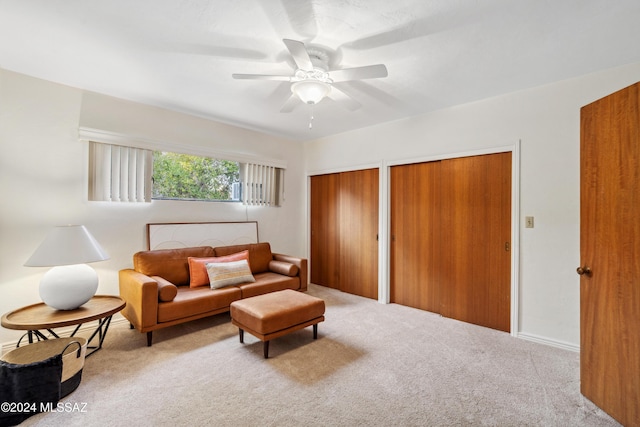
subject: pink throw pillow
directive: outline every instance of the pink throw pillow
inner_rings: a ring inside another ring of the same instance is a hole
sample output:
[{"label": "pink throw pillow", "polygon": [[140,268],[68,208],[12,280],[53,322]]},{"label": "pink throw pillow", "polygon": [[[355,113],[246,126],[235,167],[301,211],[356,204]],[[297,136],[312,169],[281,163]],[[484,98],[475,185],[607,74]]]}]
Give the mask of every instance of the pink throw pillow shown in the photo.
[{"label": "pink throw pillow", "polygon": [[190,280],[190,287],[192,288],[202,286],[210,285],[209,277],[206,266],[207,263],[220,263],[244,260],[248,260],[249,251],[245,250],[237,253],[225,256],[200,258],[194,257],[188,257]]}]

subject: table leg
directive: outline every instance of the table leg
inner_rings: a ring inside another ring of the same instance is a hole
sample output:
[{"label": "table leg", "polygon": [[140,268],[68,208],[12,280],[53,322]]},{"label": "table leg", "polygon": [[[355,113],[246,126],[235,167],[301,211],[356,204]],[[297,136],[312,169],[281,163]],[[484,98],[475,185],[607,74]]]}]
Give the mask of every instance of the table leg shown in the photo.
[{"label": "table leg", "polygon": [[97,334],[98,336],[98,344],[95,346],[87,346],[87,349],[92,349],[92,351],[86,354],[87,357],[97,351],[101,349],[109,327],[112,317],[113,316],[108,316],[98,321],[99,322],[98,326],[87,341],[88,344],[94,339]]},{"label": "table leg", "polygon": [[[61,338],[51,329],[47,329],[48,332],[55,338]],[[73,336],[73,335],[74,334],[70,335]]]},{"label": "table leg", "polygon": [[[48,338],[38,330],[36,330],[32,331],[34,335],[35,335],[38,340],[47,340]],[[32,342],[30,336],[30,343]],[[54,335],[55,337],[55,334]],[[57,336],[56,337],[57,339]]]},{"label": "table leg", "polygon": [[71,334],[70,336],[73,337],[77,333],[80,328],[82,324],[78,324],[74,330]]}]

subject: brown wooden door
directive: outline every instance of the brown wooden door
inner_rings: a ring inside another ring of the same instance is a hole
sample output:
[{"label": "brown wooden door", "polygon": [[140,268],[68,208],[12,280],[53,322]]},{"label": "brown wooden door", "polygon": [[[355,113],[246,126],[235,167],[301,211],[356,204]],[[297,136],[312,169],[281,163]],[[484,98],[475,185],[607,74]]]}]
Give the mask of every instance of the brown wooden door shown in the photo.
[{"label": "brown wooden door", "polygon": [[378,231],[379,175],[378,169],[363,170],[340,173],[340,180],[340,290],[357,295],[377,299],[378,295],[378,244],[377,239]]},{"label": "brown wooden door", "polygon": [[339,269],[340,263],[339,240],[339,174],[325,174],[311,177],[310,202],[310,222],[311,234],[310,257],[311,282],[320,285],[333,288],[339,288]]},{"label": "brown wooden door", "polygon": [[640,82],[584,107],[581,111],[581,221],[580,230],[581,262],[580,297],[581,393],[625,426],[640,426]]},{"label": "brown wooden door", "polygon": [[440,293],[442,264],[441,260],[440,177],[440,162],[427,162],[392,167],[390,171],[390,213],[391,221],[390,302],[404,305],[438,313],[440,312]]},{"label": "brown wooden door", "polygon": [[510,332],[511,256],[511,152],[501,153],[444,160],[441,164],[442,200],[442,257],[443,271],[441,297],[441,315],[507,332]]},{"label": "brown wooden door", "polygon": [[510,331],[511,260],[511,153],[494,154],[392,167],[390,172],[391,206],[391,283],[390,300],[394,302],[439,313],[444,316],[504,331]]},{"label": "brown wooden door", "polygon": [[311,282],[369,298],[378,299],[378,206],[379,196],[378,169],[369,169],[356,171],[321,175],[311,177],[310,201],[311,207],[311,254],[310,258],[311,270]]}]

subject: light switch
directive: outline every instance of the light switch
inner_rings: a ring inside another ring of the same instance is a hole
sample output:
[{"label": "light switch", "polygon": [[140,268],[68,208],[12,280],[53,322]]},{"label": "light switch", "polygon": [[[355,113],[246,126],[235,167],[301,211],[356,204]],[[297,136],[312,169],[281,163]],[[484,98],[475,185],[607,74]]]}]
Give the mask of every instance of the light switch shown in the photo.
[{"label": "light switch", "polygon": [[526,216],[525,219],[525,227],[528,228],[534,228],[534,217],[532,216]]}]

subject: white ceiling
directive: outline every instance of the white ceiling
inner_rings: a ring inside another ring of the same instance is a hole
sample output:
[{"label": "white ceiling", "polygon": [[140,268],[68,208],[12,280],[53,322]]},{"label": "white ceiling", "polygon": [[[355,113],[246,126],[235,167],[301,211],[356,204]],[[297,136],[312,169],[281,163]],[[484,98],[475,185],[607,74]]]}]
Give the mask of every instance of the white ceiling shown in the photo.
[{"label": "white ceiling", "polygon": [[[203,0],[0,0],[0,67],[63,84],[200,116],[296,140],[309,140],[535,86],[625,64],[640,61],[640,0]],[[364,106],[353,112],[328,98],[314,107],[313,129],[309,130],[310,106],[301,104],[291,113],[279,112],[290,94],[288,82],[231,79],[231,73],[292,74],[295,66],[282,40],[288,38],[323,47],[331,53],[330,69],[335,69],[384,63],[389,75],[385,78],[335,84]]]}]

